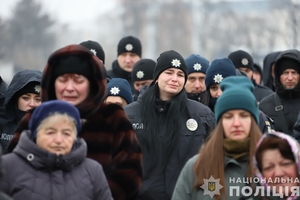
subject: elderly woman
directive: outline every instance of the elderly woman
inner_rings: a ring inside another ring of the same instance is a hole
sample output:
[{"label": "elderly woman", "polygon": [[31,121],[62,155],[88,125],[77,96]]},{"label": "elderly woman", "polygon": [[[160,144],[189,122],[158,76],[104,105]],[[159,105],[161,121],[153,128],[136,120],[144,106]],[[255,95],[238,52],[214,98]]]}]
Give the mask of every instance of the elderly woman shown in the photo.
[{"label": "elderly woman", "polygon": [[[86,48],[79,45],[68,45],[52,53],[49,58],[43,73],[41,84],[41,94],[42,102],[58,99],[68,102],[75,106],[80,111],[80,117],[83,121],[82,128],[78,135],[79,138],[83,138],[87,144],[87,157],[95,160],[101,164],[112,193],[114,200],[130,200],[135,199],[139,192],[142,182],[142,155],[140,146],[131,124],[122,107],[115,104],[108,104],[103,102],[107,95],[107,76],[105,68],[103,64],[93,52]],[[17,128],[13,138],[7,147],[6,152],[11,152],[18,142],[20,133],[28,128],[28,123],[32,114],[30,110],[22,119]]]},{"label": "elderly woman", "polygon": [[177,182],[172,199],[173,200],[201,200],[220,199],[237,200],[241,199],[240,194],[230,192],[231,186],[242,188],[247,184],[237,181],[238,178],[241,179],[254,176],[254,171],[252,167],[256,145],[262,134],[258,127],[258,108],[253,92],[254,86],[248,78],[231,76],[224,79],[220,85],[223,92],[216,102],[215,109],[215,117],[217,125],[213,132],[211,133],[209,138],[200,150],[199,154],[190,159],[182,170]]},{"label": "elderly woman", "polygon": [[16,200],[21,200],[25,199],[30,200],[53,199],[76,200],[86,199],[95,200],[108,200],[112,199],[110,191],[104,174],[101,165],[90,159],[86,158],[87,150],[87,146],[83,139],[77,138],[77,134],[81,128],[81,124],[80,115],[77,109],[69,103],[57,100],[53,100],[42,104],[34,110],[29,125],[29,130],[22,132],[19,143],[13,152],[2,157],[5,168],[5,172],[0,182],[1,190],[12,197]]},{"label": "elderly woman", "polygon": [[[299,194],[299,190],[300,156],[300,148],[299,144],[295,139],[288,135],[280,132],[273,133],[268,133],[264,135],[258,143],[254,162],[259,180],[261,185],[265,187],[265,193],[260,195],[265,197],[265,199],[272,200],[279,199],[279,195],[281,195],[282,199],[294,200],[295,199],[300,199]],[[275,192],[277,196],[274,195]]]}]

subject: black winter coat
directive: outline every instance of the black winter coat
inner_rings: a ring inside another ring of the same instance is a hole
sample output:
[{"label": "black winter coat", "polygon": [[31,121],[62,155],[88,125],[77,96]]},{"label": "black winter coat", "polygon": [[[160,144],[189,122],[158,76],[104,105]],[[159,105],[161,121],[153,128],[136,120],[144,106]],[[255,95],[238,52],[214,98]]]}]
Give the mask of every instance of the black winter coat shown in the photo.
[{"label": "black winter coat", "polygon": [[[188,159],[198,153],[201,146],[211,131],[214,129],[215,123],[214,115],[208,107],[196,101],[187,99],[187,107],[191,118],[195,120],[198,126],[195,131],[189,130],[187,127],[187,120],[189,119],[184,116],[178,116],[180,125],[180,134],[177,143],[173,149],[166,166],[162,172],[159,171],[158,167],[153,169],[150,174],[144,174],[143,179],[143,183],[141,191],[140,199],[145,199],[166,200],[171,198],[176,182],[181,170]],[[145,155],[145,145],[139,137],[143,134],[144,126],[140,116],[141,106],[140,95],[138,101],[132,103],[125,107],[124,109],[132,124],[141,146],[143,154],[143,159],[148,159],[146,158],[152,155]],[[167,133],[166,127],[164,121],[166,121],[163,112],[158,117],[158,122],[157,126],[161,126],[161,135]],[[145,167],[145,160],[143,160],[144,167]],[[158,162],[157,166],[162,166]]]},{"label": "black winter coat", "polygon": [[40,148],[31,140],[29,135],[32,134],[28,131],[24,131],[21,135],[19,143],[12,153],[2,156],[5,172],[0,181],[0,189],[7,194],[13,197],[14,200],[83,200],[112,200],[111,193],[104,173],[100,164],[90,159],[86,158],[87,150],[87,146],[83,139],[77,139],[74,144],[72,151],[69,154],[57,156],[56,154],[50,153]]},{"label": "black winter coat", "polygon": [[16,107],[16,103],[13,99],[14,94],[16,93],[29,83],[32,82],[41,82],[42,76],[42,72],[37,70],[24,70],[15,75],[6,92],[4,106],[5,108],[2,114],[0,114],[0,132],[1,136],[0,139],[0,143],[2,147],[2,149],[5,149],[11,139],[12,139],[17,126],[21,119],[25,114],[27,112],[23,111],[22,111],[17,108]]},{"label": "black winter coat", "polygon": [[299,64],[300,69],[300,52],[297,50],[288,50],[280,53],[275,63],[274,71],[275,73],[275,80],[276,92],[264,98],[259,104],[259,108],[274,121],[275,130],[283,132],[281,125],[282,121],[279,121],[278,113],[275,110],[275,104],[274,95],[276,94],[280,97],[281,104],[283,107],[284,116],[287,126],[288,130],[287,134],[292,135],[294,125],[297,119],[300,108],[300,83],[293,89],[288,90],[284,88],[280,82],[279,65],[281,59],[286,58],[290,58],[296,60]]}]

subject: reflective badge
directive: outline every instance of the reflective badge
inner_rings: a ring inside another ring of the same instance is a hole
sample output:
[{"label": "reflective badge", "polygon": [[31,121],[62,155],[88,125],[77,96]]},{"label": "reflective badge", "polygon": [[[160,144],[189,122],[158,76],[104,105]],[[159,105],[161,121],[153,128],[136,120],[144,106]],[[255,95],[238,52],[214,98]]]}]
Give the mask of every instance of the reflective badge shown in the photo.
[{"label": "reflective badge", "polygon": [[191,131],[195,131],[198,127],[198,124],[196,120],[191,118],[192,119],[188,119],[186,123],[187,128]]}]

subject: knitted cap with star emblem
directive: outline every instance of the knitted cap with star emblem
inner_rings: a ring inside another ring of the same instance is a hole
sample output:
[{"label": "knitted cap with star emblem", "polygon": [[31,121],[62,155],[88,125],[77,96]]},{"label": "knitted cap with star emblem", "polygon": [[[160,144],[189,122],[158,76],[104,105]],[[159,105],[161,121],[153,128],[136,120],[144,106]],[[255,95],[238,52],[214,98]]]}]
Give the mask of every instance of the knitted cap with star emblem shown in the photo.
[{"label": "knitted cap with star emblem", "polygon": [[132,103],[132,101],[133,101],[131,88],[128,81],[126,79],[118,78],[113,78],[108,82],[107,86],[108,94],[107,96],[119,96],[123,98],[127,103],[128,104]]},{"label": "knitted cap with star emblem", "polygon": [[206,74],[206,71],[209,66],[209,61],[205,58],[197,54],[193,54],[191,55],[185,59],[188,69],[188,74],[190,74],[196,72],[200,72]]},{"label": "knitted cap with star emblem", "polygon": [[134,64],[131,74],[132,82],[138,81],[153,80],[153,73],[156,63],[154,60],[150,59],[140,59],[139,61]]},{"label": "knitted cap with star emblem", "polygon": [[142,55],[142,46],[140,40],[138,38],[131,36],[126,36],[121,39],[118,44],[118,48],[117,50],[118,56],[123,53],[128,52],[134,53],[138,55],[140,58]]},{"label": "knitted cap with star emblem", "polygon": [[216,84],[220,84],[223,80],[224,79],[229,76],[236,76],[236,71],[235,67],[230,59],[226,58],[221,58],[223,59],[217,59],[213,60],[211,64],[208,68],[206,72],[206,77],[205,82],[207,91],[209,91],[211,85]]},{"label": "knitted cap with star emblem", "polygon": [[183,57],[177,52],[173,50],[169,50],[160,54],[160,55],[157,60],[157,63],[154,69],[153,76],[154,77],[153,82],[149,85],[154,85],[160,74],[167,69],[172,68],[174,68],[179,69],[183,71],[185,75],[185,82],[187,81],[188,71],[186,63]]},{"label": "knitted cap with star emblem", "polygon": [[238,50],[229,54],[228,58],[231,60],[236,68],[248,68],[252,70],[253,72],[253,68],[254,64],[252,56],[247,52],[242,50]]},{"label": "knitted cap with star emblem", "polygon": [[96,55],[103,63],[104,65],[105,63],[105,53],[102,47],[98,42],[89,40],[87,41],[81,42],[79,45],[83,46],[87,48],[95,54],[93,55]]}]

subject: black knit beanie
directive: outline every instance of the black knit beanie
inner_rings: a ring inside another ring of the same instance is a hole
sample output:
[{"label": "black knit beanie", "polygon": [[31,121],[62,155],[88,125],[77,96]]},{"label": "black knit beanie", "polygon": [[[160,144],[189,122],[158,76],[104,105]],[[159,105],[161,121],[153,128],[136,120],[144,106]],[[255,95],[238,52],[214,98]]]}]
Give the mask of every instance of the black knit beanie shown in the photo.
[{"label": "black knit beanie", "polygon": [[123,53],[128,52],[134,53],[138,55],[140,58],[142,55],[142,46],[140,40],[137,38],[132,36],[128,36],[121,39],[118,44],[118,48],[117,50],[118,56]]},{"label": "black knit beanie", "polygon": [[228,58],[231,60],[236,68],[248,68],[252,70],[253,72],[253,66],[254,64],[253,59],[251,55],[245,51],[241,50],[237,50],[229,54]]},{"label": "black knit beanie", "polygon": [[57,64],[54,68],[53,76],[54,80],[58,77],[64,74],[71,73],[82,75],[88,79],[89,80],[94,80],[93,75],[93,69],[92,64],[86,59],[78,57],[80,56],[75,56],[71,55],[60,59]]},{"label": "black knit beanie", "polygon": [[297,61],[293,59],[285,58],[284,58],[280,61],[279,65],[279,69],[278,70],[280,76],[286,69],[292,69],[298,72],[299,74],[300,72],[300,63]]},{"label": "black knit beanie", "polygon": [[98,42],[89,40],[87,41],[81,42],[79,45],[83,46],[87,48],[95,54],[103,63],[104,65],[105,63],[105,53],[102,47]]},{"label": "black knit beanie", "polygon": [[152,80],[153,78],[153,73],[156,63],[154,60],[150,59],[140,59],[139,61],[134,64],[131,74],[132,80],[132,82],[139,81]]},{"label": "black knit beanie", "polygon": [[173,50],[169,50],[162,53],[160,55],[157,60],[157,63],[154,69],[153,76],[154,78],[152,83],[150,84],[153,85],[154,85],[160,74],[165,70],[171,68],[181,69],[184,73],[185,75],[185,82],[187,81],[188,73],[188,69],[185,61],[183,57],[177,52]]},{"label": "black knit beanie", "polygon": [[14,98],[17,99],[24,94],[31,93],[38,95],[40,95],[40,88],[41,90],[40,82],[32,81],[34,82],[30,82],[27,84],[22,88],[14,94]]}]

